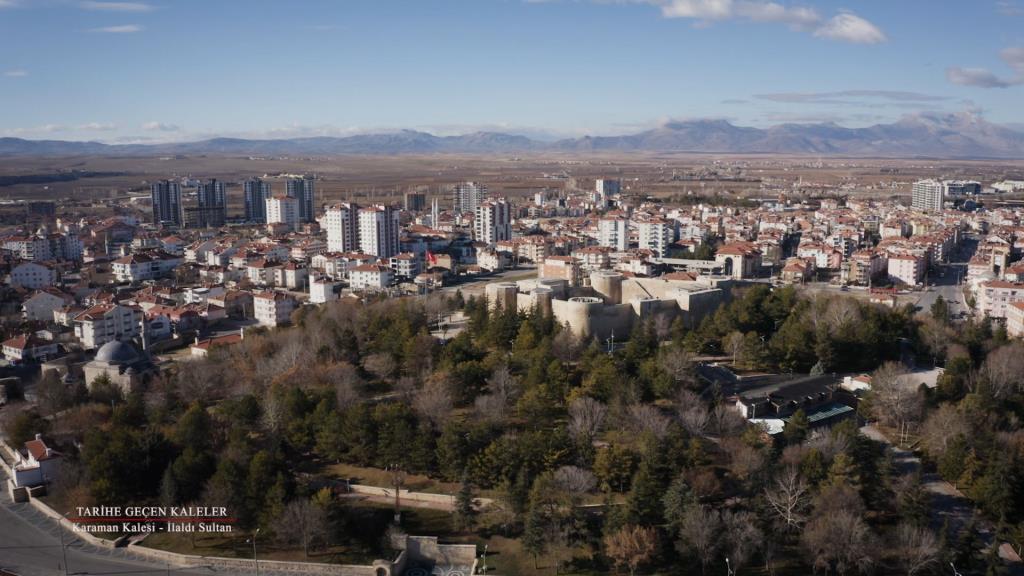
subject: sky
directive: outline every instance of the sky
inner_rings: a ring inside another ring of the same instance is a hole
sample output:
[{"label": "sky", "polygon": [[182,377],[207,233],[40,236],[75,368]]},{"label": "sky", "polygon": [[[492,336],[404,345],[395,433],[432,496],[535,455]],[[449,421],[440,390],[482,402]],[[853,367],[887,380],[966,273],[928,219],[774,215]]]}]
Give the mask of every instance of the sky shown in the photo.
[{"label": "sky", "polygon": [[832,122],[851,127],[896,121],[905,115],[936,112],[980,114],[990,122],[1024,125],[1024,0],[824,0],[799,2],[755,0],[142,0],[138,1],[0,0],[0,136],[116,142],[184,141],[216,136],[271,138],[353,134],[410,128],[448,135],[489,129],[543,138],[634,133],[671,120],[718,117],[739,125],[763,127],[788,122]]}]

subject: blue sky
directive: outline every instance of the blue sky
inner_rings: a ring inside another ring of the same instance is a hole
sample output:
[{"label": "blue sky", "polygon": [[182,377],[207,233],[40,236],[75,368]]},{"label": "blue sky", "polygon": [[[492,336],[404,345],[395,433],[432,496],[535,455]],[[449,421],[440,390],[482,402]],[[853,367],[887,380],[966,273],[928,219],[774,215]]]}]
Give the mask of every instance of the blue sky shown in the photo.
[{"label": "blue sky", "polygon": [[101,140],[111,142],[184,140],[211,136],[278,137],[332,135],[405,128],[448,134],[483,129],[547,136],[626,133],[652,127],[665,120],[704,117],[725,118],[742,125],[829,121],[848,126],[870,125],[921,112],[979,112],[992,122],[1024,124],[1024,0],[824,0],[803,2],[739,0],[146,0],[134,2],[59,0],[0,0],[0,136]]}]

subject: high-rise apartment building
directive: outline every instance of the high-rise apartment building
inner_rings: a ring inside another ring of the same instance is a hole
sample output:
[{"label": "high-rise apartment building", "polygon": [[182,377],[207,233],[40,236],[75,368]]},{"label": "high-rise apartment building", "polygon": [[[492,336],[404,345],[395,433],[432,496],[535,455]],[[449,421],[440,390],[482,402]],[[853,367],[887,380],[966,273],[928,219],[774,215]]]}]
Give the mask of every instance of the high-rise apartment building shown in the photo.
[{"label": "high-rise apartment building", "polygon": [[492,246],[497,242],[511,240],[511,207],[505,200],[491,200],[484,202],[477,206],[474,212],[474,239]]},{"label": "high-rise apartment building", "polygon": [[207,182],[199,184],[196,190],[197,205],[184,208],[186,226],[195,228],[218,227],[223,226],[226,221],[226,194],[225,185],[213,178]]},{"label": "high-rise apartment building", "polygon": [[389,258],[399,253],[400,211],[390,206],[377,205],[361,209],[358,214],[360,247],[363,252],[382,258]]},{"label": "high-rise apartment building", "polygon": [[269,224],[284,224],[293,230],[297,228],[299,223],[299,203],[297,199],[286,195],[276,195],[266,199],[265,206],[266,222]]},{"label": "high-rise apartment building", "polygon": [[485,185],[474,182],[467,182],[456,185],[453,189],[453,209],[456,214],[469,213],[473,213],[477,206],[483,202],[486,196],[487,188]]},{"label": "high-rise apartment building", "polygon": [[611,248],[620,251],[625,251],[628,247],[628,229],[629,221],[626,217],[615,215],[607,215],[598,221],[599,245]]},{"label": "high-rise apartment building", "polygon": [[252,178],[244,182],[244,193],[245,221],[253,223],[267,223],[267,201],[272,195],[271,183],[258,178]]},{"label": "high-rise apartment building", "polygon": [[183,215],[181,199],[181,190],[178,182],[165,180],[152,183],[151,187],[153,218],[153,224],[182,226],[183,222]]},{"label": "high-rise apartment building", "polygon": [[302,178],[291,179],[287,181],[287,195],[297,199],[299,203],[299,220],[304,223],[313,222],[315,218],[315,180],[310,175]]},{"label": "high-rise apartment building", "polygon": [[357,205],[349,203],[343,203],[327,208],[323,222],[327,234],[327,248],[329,252],[354,252],[360,248],[359,235],[360,228],[359,219],[359,210]]},{"label": "high-rise apartment building", "polygon": [[661,218],[655,218],[648,220],[637,222],[638,236],[638,248],[650,250],[654,253],[656,257],[666,257],[670,245],[675,241],[675,227],[672,221]]},{"label": "high-rise apartment building", "polygon": [[912,207],[919,210],[926,211],[941,211],[943,207],[944,189],[943,183],[936,180],[921,180],[914,183],[912,189]]},{"label": "high-rise apartment building", "polygon": [[404,207],[406,211],[417,212],[424,210],[426,207],[426,195],[421,192],[406,192],[404,196]]}]

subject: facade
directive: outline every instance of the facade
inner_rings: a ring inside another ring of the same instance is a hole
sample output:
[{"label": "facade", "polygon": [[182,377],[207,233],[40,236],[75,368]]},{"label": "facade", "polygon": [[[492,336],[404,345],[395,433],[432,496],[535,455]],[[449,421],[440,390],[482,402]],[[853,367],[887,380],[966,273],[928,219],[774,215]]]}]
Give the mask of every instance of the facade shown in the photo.
[{"label": "facade", "polygon": [[182,208],[180,183],[168,180],[153,182],[151,188],[153,219],[153,224],[182,226],[184,221]]},{"label": "facade", "polygon": [[[482,203],[486,197],[487,189],[485,185],[474,182],[467,182],[456,185],[453,189],[453,209],[456,214],[469,213],[473,213],[478,205]],[[436,227],[438,223],[431,224]]]},{"label": "facade", "polygon": [[359,210],[357,205],[349,203],[343,203],[332,206],[326,210],[323,223],[327,233],[327,251],[336,253],[353,252],[359,249]]},{"label": "facade", "polygon": [[538,278],[543,279],[554,279],[563,280],[567,282],[569,286],[573,287],[581,285],[583,272],[579,262],[574,258],[570,256],[548,256],[544,260],[542,265],[538,267]]},{"label": "facade", "polygon": [[1007,318],[1010,307],[1015,303],[1024,302],[1024,283],[1013,283],[1000,280],[992,280],[979,284],[976,300],[979,311],[984,315],[991,318]]},{"label": "facade", "polygon": [[253,295],[254,316],[258,323],[263,326],[274,327],[289,324],[292,312],[297,308],[297,303],[294,298],[286,294],[278,292],[262,292]]},{"label": "facade", "polygon": [[184,208],[186,226],[192,228],[222,227],[226,221],[226,190],[224,184],[214,179],[207,182],[198,184],[196,191],[197,205]]},{"label": "facade", "polygon": [[55,480],[59,474],[60,460],[60,454],[46,446],[40,435],[36,434],[35,439],[25,442],[25,452],[16,451],[14,464],[12,469],[14,474],[12,479],[15,487],[31,487],[44,485]]},{"label": "facade", "polygon": [[400,217],[400,211],[390,206],[376,205],[360,210],[358,215],[360,248],[364,253],[386,259],[399,253]]},{"label": "facade", "polygon": [[498,242],[511,239],[511,206],[503,200],[485,201],[478,205],[474,212],[474,239],[492,246]]},{"label": "facade", "polygon": [[143,314],[140,309],[114,304],[99,304],[89,308],[74,318],[73,322],[75,336],[85,350],[96,349],[111,341],[125,341],[140,336],[142,328]]},{"label": "facade", "polygon": [[605,179],[596,179],[595,184],[595,193],[597,201],[603,206],[607,205],[608,200],[612,195],[621,194],[621,180]]},{"label": "facade", "polygon": [[761,267],[761,253],[753,244],[746,242],[733,242],[722,246],[716,253],[715,261],[721,265],[724,275],[737,279],[753,278],[757,276]]},{"label": "facade", "polygon": [[266,202],[272,195],[271,182],[266,182],[258,178],[254,178],[244,181],[244,196],[245,216],[246,222],[257,223],[267,223],[267,217]]},{"label": "facade", "polygon": [[300,221],[300,203],[296,198],[284,195],[277,195],[266,199],[265,204],[265,221],[269,224],[283,224],[291,230],[295,230],[298,226]]},{"label": "facade", "polygon": [[356,291],[377,291],[385,289],[391,284],[392,278],[392,272],[390,268],[385,266],[374,264],[364,264],[356,267],[350,270],[349,274],[350,288]]},{"label": "facade", "polygon": [[307,177],[293,179],[287,180],[287,195],[297,200],[298,204],[298,214],[299,222],[306,223],[315,221],[315,181],[313,177]]},{"label": "facade", "polygon": [[28,236],[9,237],[4,240],[3,250],[20,259],[37,262],[51,260],[60,260],[81,261],[83,257],[83,244],[76,234],[70,232],[63,234],[39,234]]},{"label": "facade", "polygon": [[643,221],[637,223],[638,233],[638,247],[642,250],[651,250],[655,257],[666,257],[669,248],[675,239],[675,232],[674,227],[670,221],[660,218]]},{"label": "facade", "polygon": [[44,340],[33,335],[21,335],[8,339],[2,343],[2,351],[4,358],[10,362],[22,363],[29,362],[43,362],[58,355],[58,346],[55,342]]},{"label": "facade", "polygon": [[982,188],[981,183],[976,181],[958,180],[948,180],[943,182],[944,192],[946,197],[972,196],[981,194]]},{"label": "facade", "polygon": [[389,265],[396,277],[407,279],[414,279],[421,271],[420,260],[414,253],[402,253],[390,258]]},{"label": "facade", "polygon": [[54,311],[58,310],[65,306],[71,306],[74,302],[74,298],[71,296],[62,292],[55,288],[45,288],[47,289],[38,290],[23,302],[22,309],[26,320],[44,322],[54,322]]},{"label": "facade", "polygon": [[423,211],[426,207],[426,198],[425,194],[416,192],[407,192],[404,196],[404,207],[406,211],[413,212],[418,212]]},{"label": "facade", "polygon": [[338,299],[339,297],[337,290],[339,283],[326,278],[312,278],[309,284],[309,291],[310,297],[309,302],[313,304],[321,304]]},{"label": "facade", "polygon": [[19,287],[36,290],[46,287],[53,286],[57,281],[57,273],[54,268],[46,264],[28,261],[21,263],[11,269],[10,276],[10,285],[14,287]]},{"label": "facade", "polygon": [[599,245],[610,248],[617,251],[624,251],[628,248],[629,242],[628,230],[629,222],[627,218],[615,216],[601,218],[598,223]]},{"label": "facade", "polygon": [[914,255],[896,255],[888,258],[887,268],[889,279],[893,282],[914,286],[923,280],[925,268],[925,263],[922,257]]},{"label": "facade", "polygon": [[112,271],[116,280],[120,282],[139,282],[164,277],[172,273],[175,268],[181,264],[182,258],[158,252],[133,254],[112,261]]},{"label": "facade", "polygon": [[929,212],[936,212],[942,210],[945,187],[943,183],[936,180],[922,180],[914,183],[912,189],[912,207],[919,210]]},{"label": "facade", "polygon": [[1024,301],[1011,303],[1006,312],[1006,322],[1007,332],[1010,337],[1019,338],[1024,336]]}]

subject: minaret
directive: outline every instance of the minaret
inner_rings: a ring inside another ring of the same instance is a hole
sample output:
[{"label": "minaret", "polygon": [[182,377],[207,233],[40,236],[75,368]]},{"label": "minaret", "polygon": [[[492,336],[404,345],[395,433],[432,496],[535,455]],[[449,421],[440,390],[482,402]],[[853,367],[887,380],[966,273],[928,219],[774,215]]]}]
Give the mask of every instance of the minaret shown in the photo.
[{"label": "minaret", "polygon": [[436,230],[439,224],[439,207],[438,200],[435,196],[432,200],[431,215],[431,227]]}]

